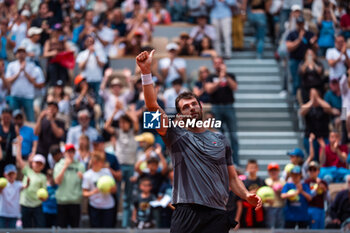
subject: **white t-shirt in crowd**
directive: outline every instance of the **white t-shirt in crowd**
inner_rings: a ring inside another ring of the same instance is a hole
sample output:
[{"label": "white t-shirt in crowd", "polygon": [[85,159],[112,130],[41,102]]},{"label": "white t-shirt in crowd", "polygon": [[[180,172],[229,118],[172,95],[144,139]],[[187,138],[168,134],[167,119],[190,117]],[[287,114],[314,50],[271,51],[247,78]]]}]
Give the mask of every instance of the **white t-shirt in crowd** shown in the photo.
[{"label": "white t-shirt in crowd", "polygon": [[[101,90],[99,91],[100,97],[101,95],[104,100],[104,116],[106,120],[110,118],[112,115],[114,111],[117,101],[118,100],[125,106],[133,99],[134,95],[134,90],[130,91],[131,90],[125,90],[124,93],[117,97],[108,90]],[[113,120],[118,120],[125,112],[124,110],[120,110],[114,115]]]},{"label": "white t-shirt in crowd", "polygon": [[103,68],[98,65],[96,57],[97,56],[100,62],[105,63],[107,62],[107,58],[102,47],[95,45],[95,52],[89,56],[90,51],[87,49],[79,53],[76,59],[77,64],[85,62],[87,58],[89,60],[88,61],[84,70],[81,71],[82,75],[86,78],[87,82],[101,82],[103,75]]},{"label": "white t-shirt in crowd", "polygon": [[20,203],[20,193],[22,186],[23,188],[22,182],[18,181],[14,181],[13,183],[8,182],[6,187],[4,188],[0,194],[0,216],[3,217],[19,218],[21,217],[20,206],[19,201]]},{"label": "white t-shirt in crowd", "polygon": [[[112,177],[112,175],[108,168],[102,168],[100,171],[96,172],[91,169],[84,173],[83,178],[82,185],[82,189],[92,190],[96,189],[96,185],[100,177],[107,175]],[[115,202],[111,194],[103,194],[100,192],[98,193],[93,195],[89,197],[89,204],[93,207],[99,209],[110,209],[114,207],[115,203]]]},{"label": "white t-shirt in crowd", "polygon": [[139,143],[135,141],[135,137],[134,130],[132,129],[127,132],[125,132],[121,129],[117,129],[116,131],[117,137],[116,148],[116,152],[115,152],[119,162],[122,165],[133,165],[136,163],[136,159],[138,144]]},{"label": "white t-shirt in crowd", "polygon": [[342,111],[341,118],[342,120],[346,120],[347,115],[349,115],[350,113],[350,91],[348,86],[347,77],[345,74],[341,77],[340,82],[340,88],[342,100]]},{"label": "white t-shirt in crowd", "polygon": [[[22,71],[19,76],[14,82],[11,86],[11,91],[10,95],[13,96],[25,98],[30,99],[34,98],[35,94],[35,88],[33,84],[29,82],[29,81],[25,75]],[[35,78],[37,84],[38,83],[42,83],[45,81],[40,67],[35,66],[35,64],[31,62],[26,62],[25,70],[31,77]],[[20,62],[16,60],[8,64],[5,76],[6,80],[7,79],[18,73],[20,69]]]},{"label": "white t-shirt in crowd", "polygon": [[186,68],[186,61],[182,58],[180,58],[176,57],[171,64],[171,62],[170,58],[163,58],[160,60],[159,61],[159,69],[162,69],[169,68],[168,73],[168,75],[165,80],[166,87],[170,87],[172,81],[178,78],[180,78],[180,74],[177,72],[177,68],[178,69]]},{"label": "white t-shirt in crowd", "polygon": [[108,27],[104,26],[103,27],[98,33],[97,33],[100,38],[105,41],[109,43],[108,45],[104,46],[102,44],[98,39],[96,39],[96,43],[99,43],[102,48],[103,46],[104,52],[108,57],[113,46],[113,43],[116,37],[117,33],[112,29]]},{"label": "white t-shirt in crowd", "polygon": [[79,148],[79,139],[83,134],[88,136],[90,141],[90,146],[92,149],[92,142],[98,137],[98,133],[96,129],[89,126],[83,133],[82,126],[80,125],[76,125],[78,126],[70,127],[67,134],[67,139],[66,143],[68,143],[75,144],[73,145],[77,148]]},{"label": "white t-shirt in crowd", "polygon": [[[330,67],[329,72],[329,76],[331,80],[334,79],[338,79],[343,76],[342,75],[346,73],[346,69],[345,60],[347,58],[343,54],[341,60],[337,63],[336,63],[334,67]],[[338,59],[341,53],[338,49],[334,48],[331,48],[327,50],[326,55],[326,59],[329,60],[334,60]],[[347,54],[349,58],[350,56],[350,49],[347,49]]]},{"label": "white t-shirt in crowd", "polygon": [[26,48],[26,52],[29,53],[33,53],[34,55],[34,57],[29,57],[28,55],[27,59],[30,61],[35,61],[33,60],[39,61],[39,58],[41,54],[41,47],[39,43],[34,43],[29,39],[31,38],[24,38],[21,43],[20,46]]},{"label": "white t-shirt in crowd", "polygon": [[11,29],[10,35],[11,34],[15,36],[15,42],[16,44],[14,50],[16,50],[19,46],[23,40],[24,39],[26,38],[27,28],[27,23],[23,22],[19,25],[15,23]]}]

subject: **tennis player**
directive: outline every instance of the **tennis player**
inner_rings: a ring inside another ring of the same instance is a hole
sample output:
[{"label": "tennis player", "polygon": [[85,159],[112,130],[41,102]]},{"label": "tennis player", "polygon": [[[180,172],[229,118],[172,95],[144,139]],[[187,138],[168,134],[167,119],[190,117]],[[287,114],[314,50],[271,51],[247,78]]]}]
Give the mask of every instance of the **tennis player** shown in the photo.
[{"label": "tennis player", "polygon": [[[161,135],[164,142],[170,152],[174,170],[173,196],[172,203],[175,207],[172,217],[170,233],[227,233],[229,229],[237,224],[226,209],[226,205],[228,201],[230,187],[234,193],[257,208],[260,208],[262,204],[260,197],[254,194],[249,193],[242,182],[238,177],[232,161],[231,150],[227,140],[223,135],[212,132],[202,127],[165,127],[161,123],[161,127],[156,131]],[[149,111],[154,112],[159,111],[161,122],[168,121],[168,117],[164,111],[157,103],[157,98],[153,84],[151,72],[151,67],[154,50],[149,53],[145,51],[141,53],[136,57],[136,61],[142,73],[141,77],[142,81],[145,103]],[[186,121],[188,120],[203,121],[203,112],[202,107],[196,95],[190,92],[186,92],[179,95],[175,101],[178,121]]]}]

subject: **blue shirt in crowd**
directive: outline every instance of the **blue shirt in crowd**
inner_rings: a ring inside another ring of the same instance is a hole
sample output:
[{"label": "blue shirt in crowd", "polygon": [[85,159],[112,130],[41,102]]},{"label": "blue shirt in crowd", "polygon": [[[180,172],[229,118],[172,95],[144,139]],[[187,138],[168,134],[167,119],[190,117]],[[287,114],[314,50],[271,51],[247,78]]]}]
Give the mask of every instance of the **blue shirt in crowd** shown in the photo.
[{"label": "blue shirt in crowd", "polygon": [[20,135],[21,135],[23,139],[22,146],[22,156],[23,158],[27,158],[32,151],[33,142],[36,141],[38,141],[38,135],[37,137],[34,133],[34,130],[30,127],[26,126],[22,126],[20,129]]},{"label": "blue shirt in crowd", "polygon": [[232,17],[232,12],[230,7],[236,5],[236,0],[226,0],[222,1],[216,0],[206,0],[206,3],[207,5],[212,7],[211,11],[210,12],[210,16],[213,20],[213,18],[217,19],[230,18]]},{"label": "blue shirt in crowd", "polygon": [[48,199],[44,202],[42,204],[43,212],[47,214],[57,214],[57,204],[55,196],[56,191],[58,187],[57,185],[51,186],[52,185],[48,186],[47,187],[48,195]]},{"label": "blue shirt in crowd", "polygon": [[333,92],[330,90],[328,90],[325,95],[324,98],[324,99],[327,103],[331,105],[331,107],[335,108],[339,110],[341,110],[342,104],[341,94],[340,96],[338,96]]}]

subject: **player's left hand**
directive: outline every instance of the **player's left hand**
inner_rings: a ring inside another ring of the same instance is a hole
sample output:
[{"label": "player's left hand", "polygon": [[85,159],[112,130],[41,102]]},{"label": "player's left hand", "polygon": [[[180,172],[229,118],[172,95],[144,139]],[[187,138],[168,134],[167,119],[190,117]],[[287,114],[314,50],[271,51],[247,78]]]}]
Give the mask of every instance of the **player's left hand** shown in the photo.
[{"label": "player's left hand", "polygon": [[257,208],[254,209],[258,210],[257,209],[261,208],[262,204],[262,200],[261,199],[258,195],[250,193],[247,196],[246,201]]}]

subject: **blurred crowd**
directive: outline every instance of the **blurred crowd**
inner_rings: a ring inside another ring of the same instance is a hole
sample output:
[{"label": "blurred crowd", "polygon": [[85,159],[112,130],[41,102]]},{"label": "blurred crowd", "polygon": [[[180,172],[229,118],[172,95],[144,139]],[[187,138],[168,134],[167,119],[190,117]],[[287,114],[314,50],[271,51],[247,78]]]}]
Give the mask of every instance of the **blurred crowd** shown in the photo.
[{"label": "blurred crowd", "polygon": [[[113,69],[111,62],[154,49],[166,51],[152,64],[152,73],[159,104],[169,114],[176,114],[175,100],[178,95],[189,90],[193,91],[205,107],[204,119],[215,118],[223,121],[232,149],[233,160],[240,173],[245,171],[240,165],[234,93],[239,87],[234,74],[227,71],[225,60],[244,50],[255,50],[256,60],[252,58],[252,64],[266,57],[265,42],[270,41],[276,58],[285,69],[283,95],[289,92],[300,117],[305,132],[303,149],[296,148],[288,153],[291,161],[281,175],[279,164],[268,164],[269,177],[264,180],[257,177],[258,163],[252,159],[246,166],[246,172],[241,177],[249,191],[258,192],[260,187],[270,186],[273,190],[274,200],[266,199],[263,209],[257,210],[231,193],[227,208],[233,211],[238,227],[303,228],[308,227],[315,229],[348,227],[350,213],[349,188],[339,193],[333,201],[329,196],[330,183],[345,182],[350,187],[348,144],[350,136],[349,92],[350,80],[350,2],[346,0],[152,0],[30,0],[0,0],[0,113],[0,172],[8,181],[6,186],[0,185],[0,228],[25,227],[80,227],[84,215],[89,216],[89,227],[104,228],[120,227],[153,228],[169,228],[173,207],[170,203],[172,194],[173,165],[161,137],[153,130],[143,128],[143,116],[145,106],[139,69]],[[191,27],[190,33],[184,32],[163,44],[162,39],[152,35],[156,27],[179,25],[184,22]],[[186,58],[199,59],[202,57],[212,58],[212,67],[201,66],[194,70],[195,77],[188,77]],[[116,183],[106,194],[97,185],[100,178],[106,176],[112,177]],[[254,30],[254,41],[245,41],[245,27],[248,23]],[[48,191],[48,198],[37,193],[42,187]],[[222,133],[217,129],[209,128],[218,133]]]}]

